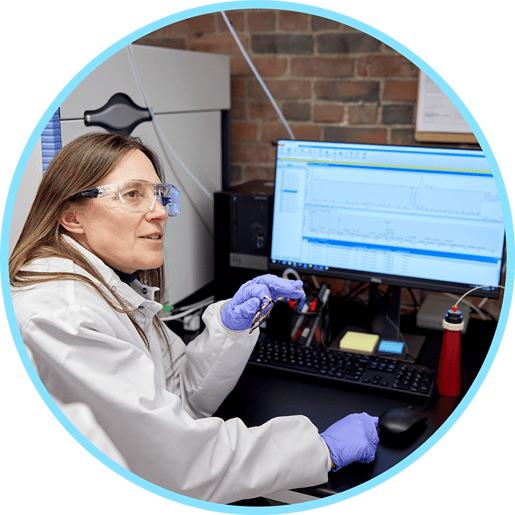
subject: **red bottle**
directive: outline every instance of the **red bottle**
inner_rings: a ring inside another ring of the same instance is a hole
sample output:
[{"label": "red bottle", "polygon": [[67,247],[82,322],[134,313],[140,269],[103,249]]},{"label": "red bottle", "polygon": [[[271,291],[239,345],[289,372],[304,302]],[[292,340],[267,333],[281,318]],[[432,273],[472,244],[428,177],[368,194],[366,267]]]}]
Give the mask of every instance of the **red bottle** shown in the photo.
[{"label": "red bottle", "polygon": [[461,332],[464,326],[463,317],[457,306],[453,306],[447,313],[443,321],[444,333],[437,375],[437,387],[440,395],[447,397],[455,397],[459,395],[461,387]]}]

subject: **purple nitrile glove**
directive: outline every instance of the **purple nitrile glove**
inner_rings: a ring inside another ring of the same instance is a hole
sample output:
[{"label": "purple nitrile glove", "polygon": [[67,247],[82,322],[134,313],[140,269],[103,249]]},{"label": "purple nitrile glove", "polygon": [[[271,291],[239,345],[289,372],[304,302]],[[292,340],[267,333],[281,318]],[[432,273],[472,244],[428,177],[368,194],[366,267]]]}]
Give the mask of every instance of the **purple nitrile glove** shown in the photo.
[{"label": "purple nitrile glove", "polygon": [[336,471],[354,462],[370,463],[374,460],[377,447],[379,440],[377,431],[378,417],[373,417],[365,413],[359,414],[351,414],[335,423],[320,435],[324,440],[330,451],[332,460],[336,467],[331,470]]},{"label": "purple nitrile glove", "polygon": [[300,299],[302,305],[305,301],[305,294],[302,288],[303,282],[299,280],[294,281],[281,278],[271,274],[267,274],[255,278],[243,284],[238,290],[234,296],[223,308],[221,312],[221,319],[225,327],[234,330],[245,330],[251,328],[253,319],[263,303],[264,296],[270,297],[274,303],[281,297],[296,299]]}]

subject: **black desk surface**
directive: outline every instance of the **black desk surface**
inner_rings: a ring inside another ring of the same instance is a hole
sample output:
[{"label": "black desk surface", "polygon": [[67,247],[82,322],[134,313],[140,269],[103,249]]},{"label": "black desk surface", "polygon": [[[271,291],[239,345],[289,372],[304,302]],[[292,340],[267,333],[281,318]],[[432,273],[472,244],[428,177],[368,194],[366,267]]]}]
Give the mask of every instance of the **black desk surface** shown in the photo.
[{"label": "black desk surface", "polygon": [[[355,412],[365,412],[377,417],[392,407],[415,406],[421,409],[425,403],[360,391],[354,391],[346,386],[311,380],[288,373],[247,366],[235,388],[227,398],[215,415],[225,419],[240,417],[247,426],[259,425],[276,416],[304,414],[322,431],[342,417]],[[329,481],[325,484],[297,490],[316,497],[324,497],[350,489],[378,476],[406,458],[430,437],[452,413],[474,381],[488,352],[496,327],[496,323],[471,320],[466,334],[462,336],[462,388],[460,396],[456,398],[436,397],[427,410],[429,417],[427,425],[413,440],[399,445],[380,438],[375,461],[370,464],[355,463],[329,475]],[[443,331],[429,331],[419,362],[437,367]]]}]

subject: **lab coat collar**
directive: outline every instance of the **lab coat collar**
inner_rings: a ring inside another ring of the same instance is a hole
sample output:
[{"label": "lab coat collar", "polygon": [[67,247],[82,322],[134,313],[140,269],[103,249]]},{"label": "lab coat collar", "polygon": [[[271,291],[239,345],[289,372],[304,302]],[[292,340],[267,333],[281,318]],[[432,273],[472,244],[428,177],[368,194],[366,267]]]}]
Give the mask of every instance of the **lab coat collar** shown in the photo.
[{"label": "lab coat collar", "polygon": [[137,280],[132,281],[130,286],[123,282],[116,273],[99,258],[79,243],[72,238],[66,235],[62,235],[66,242],[80,252],[100,273],[113,292],[118,294],[133,306],[140,309],[143,313],[149,316],[155,315],[162,309],[162,305],[154,301],[155,292],[160,290],[158,287],[153,287],[145,285]]}]

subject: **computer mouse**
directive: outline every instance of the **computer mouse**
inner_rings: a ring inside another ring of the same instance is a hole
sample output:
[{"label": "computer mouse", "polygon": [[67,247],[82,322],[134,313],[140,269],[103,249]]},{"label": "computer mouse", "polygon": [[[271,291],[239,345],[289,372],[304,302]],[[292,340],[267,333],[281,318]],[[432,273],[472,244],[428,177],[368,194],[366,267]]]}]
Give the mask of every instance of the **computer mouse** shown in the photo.
[{"label": "computer mouse", "polygon": [[408,437],[412,435],[425,424],[428,419],[428,415],[424,412],[412,406],[389,409],[379,417],[378,427],[381,431],[381,436],[400,438],[404,436]]}]

